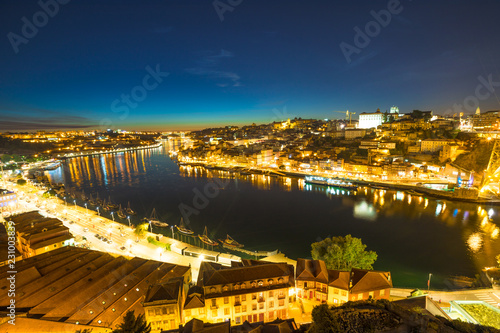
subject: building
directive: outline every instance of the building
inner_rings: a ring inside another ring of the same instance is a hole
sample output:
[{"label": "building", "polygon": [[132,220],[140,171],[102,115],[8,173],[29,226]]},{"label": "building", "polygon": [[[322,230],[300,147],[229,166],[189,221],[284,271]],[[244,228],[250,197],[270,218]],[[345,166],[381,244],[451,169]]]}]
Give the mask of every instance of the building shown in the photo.
[{"label": "building", "polygon": [[472,117],[472,126],[474,130],[486,131],[491,130],[499,130],[500,122],[500,110],[496,110],[484,112],[485,113],[480,113],[479,108]]},{"label": "building", "polygon": [[361,138],[365,136],[366,134],[366,130],[364,129],[346,129],[344,132],[344,136],[346,140]]},{"label": "building", "polygon": [[454,140],[450,139],[426,139],[421,141],[421,152],[424,153],[434,153],[439,151],[443,149],[443,147],[451,144],[455,142]]},{"label": "building", "polygon": [[[189,267],[135,257],[131,258],[75,247],[64,247],[37,256],[28,258],[16,263],[16,329],[20,332],[30,332],[35,327],[44,327],[46,332],[75,332],[88,326],[94,327],[93,332],[100,332],[105,328],[108,332],[122,322],[127,310],[133,310],[135,315],[144,314],[143,303],[148,292],[153,303],[155,293],[149,289],[175,278],[182,278],[185,284],[191,283],[191,271]],[[11,303],[7,293],[0,293],[0,307],[4,309]],[[4,284],[8,283],[8,266],[2,266],[0,270],[0,277]],[[27,316],[26,327],[19,326],[23,323],[17,320]],[[10,331],[10,324],[5,323],[0,326],[0,333],[3,327]],[[63,326],[71,328],[66,330],[58,329]]]},{"label": "building", "polygon": [[376,128],[383,123],[384,119],[384,114],[379,110],[381,109],[377,109],[377,111],[373,113],[368,113],[364,112],[359,115],[359,128],[363,129]]},{"label": "building", "polygon": [[15,192],[9,191],[5,189],[0,189],[0,211],[3,211],[11,209],[16,206],[17,206],[17,196]]},{"label": "building", "polygon": [[16,247],[25,259],[26,258],[37,255],[63,247],[71,245],[74,245],[74,236],[69,232],[69,228],[63,225],[61,220],[54,218],[44,217],[36,211],[16,215],[9,218],[9,220],[15,223],[16,236]]},{"label": "building", "polygon": [[186,285],[183,277],[178,277],[169,280],[166,282],[157,284],[150,287],[146,294],[143,306],[145,314],[146,321],[151,324],[152,332],[160,332],[163,330],[174,329],[183,323],[182,313],[186,294],[185,289]]},{"label": "building", "polygon": [[244,260],[240,264],[235,264],[230,268],[225,268],[218,264],[203,262],[200,268],[198,280],[198,289],[191,289],[186,301],[184,309],[184,318],[198,318],[198,315],[211,323],[229,321],[236,326],[247,321],[251,323],[255,322],[272,321],[278,318],[283,319],[288,318],[289,296],[295,285],[294,278],[294,267],[285,263],[273,263],[249,260]]},{"label": "building", "polygon": [[371,299],[389,299],[390,291],[392,287],[392,282],[390,272],[386,272],[369,270],[363,270],[354,268],[350,271],[328,270],[323,260],[298,259],[296,271],[296,293],[298,298],[310,300],[320,303],[326,303],[332,305],[340,305],[348,301],[364,300]]}]

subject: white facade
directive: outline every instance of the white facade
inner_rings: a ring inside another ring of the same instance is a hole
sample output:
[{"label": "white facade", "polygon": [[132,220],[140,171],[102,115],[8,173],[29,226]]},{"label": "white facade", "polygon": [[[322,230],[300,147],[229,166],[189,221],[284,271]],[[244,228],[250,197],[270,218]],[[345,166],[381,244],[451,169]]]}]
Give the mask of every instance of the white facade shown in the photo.
[{"label": "white facade", "polygon": [[359,115],[359,128],[367,129],[370,128],[376,128],[383,123],[383,120],[384,114],[379,111],[378,111],[374,113],[363,113]]}]

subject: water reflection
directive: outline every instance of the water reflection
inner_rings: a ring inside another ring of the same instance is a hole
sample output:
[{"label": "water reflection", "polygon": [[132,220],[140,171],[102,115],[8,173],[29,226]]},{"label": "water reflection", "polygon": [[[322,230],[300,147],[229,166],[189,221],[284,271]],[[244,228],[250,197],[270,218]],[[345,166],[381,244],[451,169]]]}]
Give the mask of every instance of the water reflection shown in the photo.
[{"label": "water reflection", "polygon": [[[500,251],[498,216],[496,207],[484,207],[473,204],[434,199],[413,193],[361,186],[357,191],[307,184],[302,179],[209,169],[199,166],[177,166],[170,161],[167,154],[170,146],[153,149],[75,158],[66,161],[63,167],[48,173],[53,183],[66,183],[66,187],[85,190],[87,195],[99,193],[100,198],[110,198],[125,208],[128,201],[132,201],[132,208],[140,213],[149,215],[153,207],[164,217],[177,221],[180,217],[176,208],[180,202],[191,203],[193,196],[192,189],[215,178],[230,180],[227,190],[230,198],[225,200],[237,202],[238,191],[249,188],[258,192],[259,199],[268,193],[267,200],[275,205],[286,205],[290,199],[306,197],[324,213],[331,215],[317,216],[315,207],[295,205],[276,211],[277,218],[291,211],[291,218],[305,210],[318,222],[307,222],[303,228],[313,228],[314,223],[339,217],[338,211],[346,211],[349,216],[342,215],[343,220],[349,218],[349,228],[363,222],[359,228],[382,227],[387,229],[373,231],[382,239],[395,230],[399,232],[398,236],[415,237],[423,233],[434,242],[428,256],[436,256],[451,253],[472,258],[476,267],[493,266],[494,258]],[[224,215],[219,211],[208,212],[218,199],[214,199],[200,217]],[[297,236],[289,246],[296,248],[298,242],[305,243],[307,248],[310,242]],[[152,191],[150,199],[141,202],[143,196],[147,195]],[[234,215],[226,219],[243,220],[240,216]],[[280,235],[283,231],[276,226],[276,234]],[[246,245],[253,240],[241,239]],[[244,214],[252,214],[254,207]],[[142,191],[140,198],[136,191]],[[457,247],[458,240],[460,249],[450,248]],[[276,209],[269,206],[267,210]],[[328,233],[337,232],[332,229]],[[315,231],[316,237],[320,231]],[[261,215],[254,218],[260,219]]]}]

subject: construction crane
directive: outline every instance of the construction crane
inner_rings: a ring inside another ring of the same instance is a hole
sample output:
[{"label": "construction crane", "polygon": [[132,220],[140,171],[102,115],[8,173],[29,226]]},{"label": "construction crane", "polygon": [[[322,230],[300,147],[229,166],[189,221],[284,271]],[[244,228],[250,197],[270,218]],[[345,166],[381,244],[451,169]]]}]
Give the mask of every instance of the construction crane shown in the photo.
[{"label": "construction crane", "polygon": [[351,125],[352,115],[357,114],[354,112],[350,112],[347,110],[345,111],[332,111],[335,112],[340,112],[345,113],[346,117],[346,120],[349,120],[349,125]]}]

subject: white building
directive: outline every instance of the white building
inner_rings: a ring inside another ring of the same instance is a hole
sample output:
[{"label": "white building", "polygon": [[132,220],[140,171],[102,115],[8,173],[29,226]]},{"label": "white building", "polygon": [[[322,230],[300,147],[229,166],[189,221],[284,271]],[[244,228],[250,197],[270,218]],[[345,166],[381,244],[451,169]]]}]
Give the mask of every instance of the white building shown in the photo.
[{"label": "white building", "polygon": [[384,114],[379,109],[374,113],[366,113],[364,112],[359,115],[359,128],[367,129],[370,128],[376,128],[383,123]]}]

